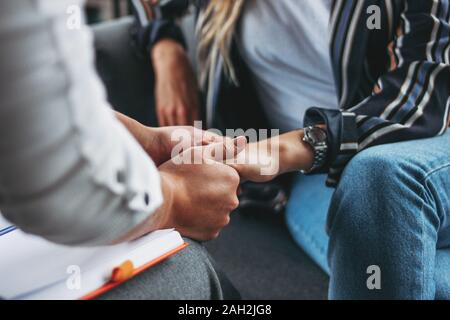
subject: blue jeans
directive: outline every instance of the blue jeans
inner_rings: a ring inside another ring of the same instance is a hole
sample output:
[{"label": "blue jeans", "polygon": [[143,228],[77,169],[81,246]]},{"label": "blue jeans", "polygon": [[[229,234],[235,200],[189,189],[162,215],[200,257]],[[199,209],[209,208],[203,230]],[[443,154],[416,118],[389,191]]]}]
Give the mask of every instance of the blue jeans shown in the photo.
[{"label": "blue jeans", "polygon": [[[329,299],[450,299],[450,131],[440,137],[372,147],[355,156],[347,166],[336,190],[325,187],[325,176],[297,176],[286,212],[287,225],[296,242],[330,275]],[[376,284],[375,279],[380,279],[380,288],[376,285],[370,291],[368,284]],[[368,270],[368,266],[378,266],[378,270]]]}]

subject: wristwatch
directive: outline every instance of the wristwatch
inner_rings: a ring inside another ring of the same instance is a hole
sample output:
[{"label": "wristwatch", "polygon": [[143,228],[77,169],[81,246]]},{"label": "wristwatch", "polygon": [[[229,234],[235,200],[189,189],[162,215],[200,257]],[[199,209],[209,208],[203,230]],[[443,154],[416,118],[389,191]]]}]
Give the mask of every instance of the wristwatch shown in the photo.
[{"label": "wristwatch", "polygon": [[312,168],[307,171],[303,170],[302,173],[309,173],[323,167],[326,161],[327,156],[328,152],[327,137],[327,132],[323,129],[319,127],[312,126],[304,128],[304,133],[303,142],[307,143],[313,149],[314,155],[314,160]]}]

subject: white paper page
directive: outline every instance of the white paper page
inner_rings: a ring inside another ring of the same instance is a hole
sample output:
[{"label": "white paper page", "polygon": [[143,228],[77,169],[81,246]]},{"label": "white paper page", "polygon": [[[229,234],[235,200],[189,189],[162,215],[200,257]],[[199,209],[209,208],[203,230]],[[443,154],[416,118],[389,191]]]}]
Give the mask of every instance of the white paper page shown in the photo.
[{"label": "white paper page", "polygon": [[[0,214],[0,237],[15,230],[16,228],[16,227],[5,219],[4,218],[1,214],[1,211]],[[1,256],[0,258],[1,260]]]},{"label": "white paper page", "polygon": [[[82,273],[82,279],[80,288],[75,290],[67,288],[67,280],[41,290],[20,297],[20,299],[31,300],[39,299],[42,300],[56,299],[63,300],[70,300],[77,299],[86,295],[99,288],[105,284],[105,273],[108,280],[111,273],[112,268],[117,266],[125,260],[122,258],[111,264],[104,267],[98,267],[88,272]],[[172,250],[178,248],[184,242],[178,232],[172,232],[161,234],[161,237],[156,240],[143,245],[126,254],[126,260],[131,260],[136,269],[158,258]]]},{"label": "white paper page", "polygon": [[0,231],[12,226],[12,224],[5,219],[2,215],[0,211]]},{"label": "white paper page", "polygon": [[[96,289],[106,282],[111,274],[112,269],[126,260],[131,260],[138,267],[153,260],[159,256],[174,249],[184,242],[177,232],[170,230],[158,231],[143,237],[133,242],[114,246],[91,248],[78,248],[56,245],[38,237],[26,234],[19,230],[0,236],[0,296],[7,299],[16,298],[45,298],[45,294],[37,292],[43,288],[52,288],[59,284],[63,284],[63,289],[67,289],[66,282],[71,275],[70,270],[74,266],[79,267],[83,281],[82,288],[76,292],[61,293],[61,289],[54,291],[54,296],[48,298],[63,299],[79,298],[81,293],[85,294]],[[59,298],[58,292],[65,296]],[[176,236],[167,237],[172,234]]]}]

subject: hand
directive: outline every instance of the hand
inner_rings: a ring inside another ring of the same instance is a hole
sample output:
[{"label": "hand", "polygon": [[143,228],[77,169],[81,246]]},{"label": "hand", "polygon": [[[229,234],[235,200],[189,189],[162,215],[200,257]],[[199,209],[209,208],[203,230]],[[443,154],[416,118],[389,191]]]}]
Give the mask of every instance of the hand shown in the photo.
[{"label": "hand", "polygon": [[303,135],[303,130],[297,130],[266,140],[255,143],[248,144],[244,151],[240,152],[233,161],[227,161],[228,164],[238,171],[243,181],[264,182],[270,181],[279,175],[287,172],[303,170],[307,170],[312,167],[314,155],[311,148],[302,141]]},{"label": "hand", "polygon": [[191,126],[173,126],[175,127],[146,128],[144,135],[145,139],[142,143],[143,147],[150,156],[157,166],[167,161],[176,155],[190,148],[198,146],[204,146],[216,143],[224,143],[228,145],[232,143],[232,139],[218,135],[208,131],[204,131]]},{"label": "hand", "polygon": [[183,235],[199,241],[211,240],[217,237],[221,230],[230,222],[230,213],[237,208],[239,203],[237,193],[240,181],[239,174],[232,168],[205,155],[211,155],[212,145],[205,148],[197,148],[203,150],[206,163],[200,165],[190,164],[178,164],[173,159],[165,163],[159,168],[163,185],[170,190],[165,198],[166,210],[166,218],[160,228],[175,228]]},{"label": "hand", "polygon": [[195,120],[200,120],[199,97],[199,90],[194,72],[184,48],[178,43],[169,39],[165,39],[158,42],[152,50],[152,58],[156,79],[155,91],[156,101],[156,110],[159,123],[160,126],[192,125]]},{"label": "hand", "polygon": [[[240,183],[239,174],[232,168],[216,160],[224,161],[216,151],[221,149],[228,152],[223,153],[235,157],[245,146],[246,139],[242,137],[232,140],[232,144],[212,144],[205,147],[196,147],[188,150],[160,166],[161,186],[164,200],[162,206],[151,215],[148,219],[112,244],[130,241],[150,232],[161,229],[175,228],[183,235],[199,241],[206,241],[216,238],[219,234],[221,229],[229,223],[230,219],[229,215],[238,205],[237,191]],[[183,160],[189,159],[193,150],[202,155],[202,165],[182,163],[179,158]]]},{"label": "hand", "polygon": [[261,183],[270,181],[281,173],[280,164],[278,143],[273,139],[269,139],[254,143],[248,144],[245,149],[245,150],[238,154],[235,159],[225,162],[239,172],[242,182],[249,181]]},{"label": "hand", "polygon": [[181,144],[183,148],[177,151],[182,151],[191,147],[208,145],[212,143],[219,143],[223,142],[229,144],[232,140],[226,137],[220,136],[214,133],[189,126],[177,127],[169,127],[155,128],[147,127],[136,121],[120,113],[116,112],[116,116],[120,121],[130,132],[149,155],[155,163],[158,166],[172,158],[172,151]]}]

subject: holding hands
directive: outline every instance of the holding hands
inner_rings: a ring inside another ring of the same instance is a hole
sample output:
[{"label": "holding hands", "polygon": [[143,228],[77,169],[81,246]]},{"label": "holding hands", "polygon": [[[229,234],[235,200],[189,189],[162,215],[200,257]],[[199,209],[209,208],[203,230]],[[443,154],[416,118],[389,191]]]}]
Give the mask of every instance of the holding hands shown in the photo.
[{"label": "holding hands", "polygon": [[[196,78],[185,49],[176,41],[169,39],[162,39],[153,48],[151,54],[152,64],[155,70],[156,82],[155,92],[156,98],[156,110],[160,126],[184,126],[200,119],[198,95],[199,90]],[[301,142],[303,130],[298,130],[278,137],[250,144],[232,161],[228,159],[227,163],[240,173],[241,179],[257,182],[265,182],[271,180],[281,173],[294,170],[309,169],[312,165],[312,152]],[[145,148],[157,165],[169,160],[172,151],[176,144],[170,139],[177,127],[155,128],[157,140],[150,141]],[[220,137],[211,133],[187,127],[181,127],[191,132],[191,144],[186,147],[202,146],[219,142],[229,142],[228,138]]]},{"label": "holding hands", "polygon": [[312,166],[314,158],[313,153],[310,147],[302,141],[303,137],[303,130],[297,130],[265,140],[248,144],[244,150],[237,155],[233,162],[228,163],[240,174],[241,180],[245,181],[262,182],[267,182],[272,180],[281,174],[294,171],[309,170]]},{"label": "holding hands", "polygon": [[230,221],[230,213],[236,209],[239,203],[237,193],[241,181],[266,182],[285,172],[310,169],[313,162],[313,153],[307,145],[302,142],[303,130],[295,131],[269,139],[247,144],[245,136],[233,139],[192,127],[174,127],[152,128],[146,127],[118,113],[117,116],[135,137],[159,168],[164,199],[164,204],[148,221],[127,235],[125,239],[132,239],[156,229],[175,228],[185,236],[202,241],[214,239]]},{"label": "holding hands", "polygon": [[240,177],[236,170],[223,163],[227,157],[234,157],[244,149],[246,144],[246,139],[242,137],[234,139],[223,138],[222,142],[213,142],[206,145],[193,147],[182,152],[163,164],[159,168],[163,185],[165,189],[165,212],[169,212],[161,222],[161,228],[167,228],[174,227],[185,236],[202,241],[210,240],[216,238],[220,232],[230,221],[230,213],[238,207],[239,203],[237,193],[240,182]]}]

